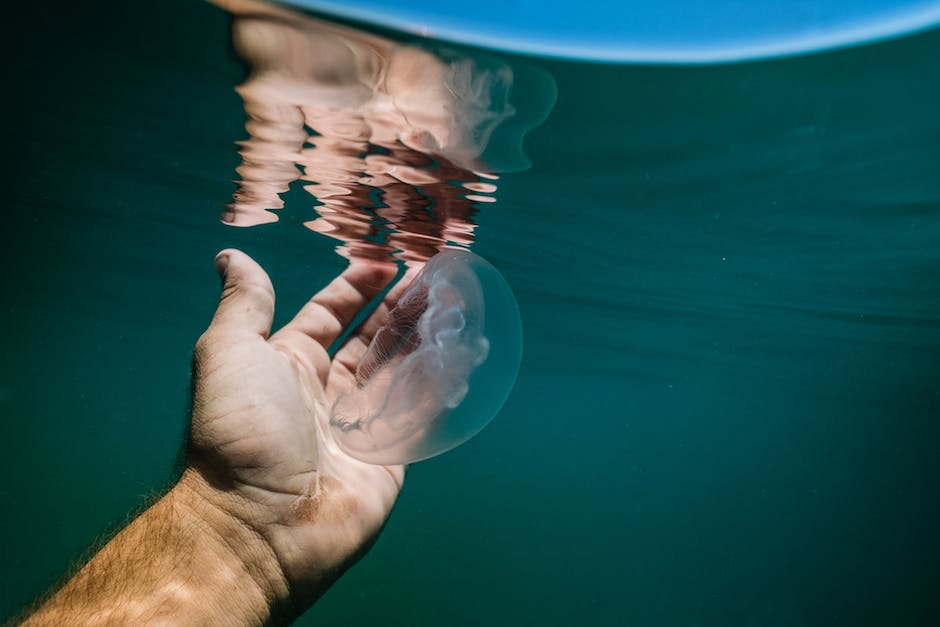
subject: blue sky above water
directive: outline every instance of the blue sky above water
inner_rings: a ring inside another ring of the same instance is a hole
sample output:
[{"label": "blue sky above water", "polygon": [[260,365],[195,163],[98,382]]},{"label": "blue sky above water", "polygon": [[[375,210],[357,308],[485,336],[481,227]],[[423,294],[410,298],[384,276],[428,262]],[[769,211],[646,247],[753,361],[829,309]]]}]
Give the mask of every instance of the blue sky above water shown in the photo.
[{"label": "blue sky above water", "polygon": [[703,63],[784,56],[874,41],[934,27],[940,24],[940,0],[769,0],[748,2],[743,0],[658,0],[573,2],[525,0],[481,0],[446,3],[429,0],[356,0],[350,3],[331,0],[287,0],[291,4],[441,39],[537,55],[618,62]]}]

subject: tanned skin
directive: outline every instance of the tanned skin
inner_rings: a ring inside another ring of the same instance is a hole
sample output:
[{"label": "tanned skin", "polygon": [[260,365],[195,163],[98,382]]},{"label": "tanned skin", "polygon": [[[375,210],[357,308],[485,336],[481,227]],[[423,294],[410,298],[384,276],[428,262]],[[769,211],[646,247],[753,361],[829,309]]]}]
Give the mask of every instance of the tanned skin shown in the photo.
[{"label": "tanned skin", "polygon": [[270,336],[274,310],[274,291],[269,277],[257,263],[239,250],[224,250],[215,258],[223,284],[222,297],[210,326],[197,343],[194,359],[192,423],[185,468],[177,484],[123,529],[54,594],[25,619],[24,625],[243,625],[286,624],[301,614],[371,545],[388,517],[404,479],[404,467],[365,465],[337,449],[325,427],[331,401],[355,384],[355,367],[407,280],[401,280],[332,358],[327,352],[366,304],[376,298],[395,276],[395,266],[357,261],[307,303],[287,325]]}]

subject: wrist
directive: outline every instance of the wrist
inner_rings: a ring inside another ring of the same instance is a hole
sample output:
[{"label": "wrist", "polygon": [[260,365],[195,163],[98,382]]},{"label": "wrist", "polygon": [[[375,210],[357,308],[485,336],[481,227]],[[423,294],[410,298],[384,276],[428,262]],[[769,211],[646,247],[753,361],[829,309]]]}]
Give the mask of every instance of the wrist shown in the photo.
[{"label": "wrist", "polygon": [[216,476],[203,471],[200,464],[187,467],[173,492],[174,498],[192,508],[210,537],[214,538],[224,559],[236,559],[252,577],[268,599],[273,599],[271,615],[287,621],[295,618],[319,599],[338,577],[362,555],[372,536],[363,536],[357,525],[348,523],[360,514],[358,504],[336,479],[319,477],[313,494],[266,493],[262,490],[254,490],[253,498],[246,497],[245,490],[218,488]]},{"label": "wrist", "polygon": [[[291,601],[289,584],[275,552],[265,538],[246,520],[235,513],[235,508],[227,506],[224,495],[210,485],[200,473],[188,468],[178,482],[164,498],[171,501],[174,509],[183,521],[199,534],[207,557],[206,572],[212,574],[216,585],[226,590],[223,598],[238,606],[237,613],[249,619],[256,618],[265,624],[287,623],[299,614]],[[233,607],[217,608],[231,616]]]}]

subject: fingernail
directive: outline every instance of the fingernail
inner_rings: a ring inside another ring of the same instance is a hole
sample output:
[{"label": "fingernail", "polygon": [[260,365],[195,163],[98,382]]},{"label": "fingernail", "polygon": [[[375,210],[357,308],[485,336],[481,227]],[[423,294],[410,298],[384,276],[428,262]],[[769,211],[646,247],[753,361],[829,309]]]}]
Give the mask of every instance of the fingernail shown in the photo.
[{"label": "fingernail", "polygon": [[214,261],[214,265],[216,270],[220,277],[224,277],[227,268],[229,264],[229,253],[221,253],[216,256]]}]

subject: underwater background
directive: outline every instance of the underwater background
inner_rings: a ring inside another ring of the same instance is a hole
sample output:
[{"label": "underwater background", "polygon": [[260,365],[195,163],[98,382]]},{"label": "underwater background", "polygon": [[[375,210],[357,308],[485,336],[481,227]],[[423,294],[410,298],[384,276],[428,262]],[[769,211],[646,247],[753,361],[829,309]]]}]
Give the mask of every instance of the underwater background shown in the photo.
[{"label": "underwater background", "polygon": [[[299,623],[313,625],[612,625],[663,626],[934,625],[940,623],[940,502],[940,71],[940,30],[891,41],[787,59],[698,67],[599,64],[543,59],[526,60],[554,77],[558,99],[545,123],[525,137],[531,168],[501,176],[496,201],[478,208],[473,249],[496,266],[513,287],[522,313],[526,349],[518,382],[505,408],[483,432],[459,449],[411,467],[399,503],[377,544]],[[185,426],[191,350],[218,302],[212,256],[227,245],[242,248],[267,268],[278,292],[277,326],[346,265],[334,241],[302,226],[317,216],[308,196],[292,189],[277,222],[243,229],[221,223],[219,213],[235,192],[236,142],[246,138],[245,110],[234,89],[246,72],[230,45],[230,17],[207,3],[175,0],[159,3],[41,4],[19,10],[9,39],[6,216],[0,232],[5,284],[0,392],[1,615],[8,616],[55,581],[87,546],[169,482]]]}]

